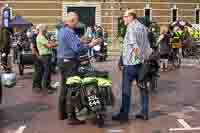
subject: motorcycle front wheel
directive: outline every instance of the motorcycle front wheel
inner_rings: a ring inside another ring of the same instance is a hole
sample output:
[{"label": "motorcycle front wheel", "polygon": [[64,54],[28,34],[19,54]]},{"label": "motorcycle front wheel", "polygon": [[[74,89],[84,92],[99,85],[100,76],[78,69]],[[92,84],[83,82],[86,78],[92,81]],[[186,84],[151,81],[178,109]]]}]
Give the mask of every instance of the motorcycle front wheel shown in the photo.
[{"label": "motorcycle front wheel", "polygon": [[67,100],[66,95],[67,93],[65,88],[61,88],[60,94],[59,94],[58,109],[59,120],[63,120],[67,119],[68,116],[67,115],[66,109],[67,105],[65,104],[67,104]]},{"label": "motorcycle front wheel", "polygon": [[105,124],[104,121],[103,115],[99,113],[97,113],[96,116],[96,123],[99,128],[103,128]]}]

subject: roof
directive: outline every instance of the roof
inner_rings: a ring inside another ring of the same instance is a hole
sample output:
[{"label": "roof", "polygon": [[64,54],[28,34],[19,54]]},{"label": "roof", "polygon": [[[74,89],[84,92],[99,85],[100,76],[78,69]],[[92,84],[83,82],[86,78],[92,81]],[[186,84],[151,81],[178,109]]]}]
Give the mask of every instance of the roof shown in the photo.
[{"label": "roof", "polygon": [[32,25],[32,23],[27,21],[28,20],[26,20],[21,16],[16,16],[11,20],[10,24],[13,25],[17,26],[18,25]]}]

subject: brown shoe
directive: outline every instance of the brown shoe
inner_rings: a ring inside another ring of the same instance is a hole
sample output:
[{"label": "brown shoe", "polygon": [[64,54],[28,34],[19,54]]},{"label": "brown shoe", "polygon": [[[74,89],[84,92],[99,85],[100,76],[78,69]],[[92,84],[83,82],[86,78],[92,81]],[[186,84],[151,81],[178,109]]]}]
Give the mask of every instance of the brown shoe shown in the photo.
[{"label": "brown shoe", "polygon": [[71,119],[70,118],[68,124],[71,125],[81,125],[87,123],[84,121],[82,121],[75,118]]}]

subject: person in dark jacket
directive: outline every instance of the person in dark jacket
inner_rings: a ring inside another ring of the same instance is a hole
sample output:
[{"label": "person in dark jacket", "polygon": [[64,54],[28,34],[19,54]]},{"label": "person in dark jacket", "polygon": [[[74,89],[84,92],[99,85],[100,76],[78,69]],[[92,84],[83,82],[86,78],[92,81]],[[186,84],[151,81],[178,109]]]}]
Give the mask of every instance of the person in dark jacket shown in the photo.
[{"label": "person in dark jacket", "polygon": [[5,72],[6,71],[10,71],[11,69],[8,65],[8,54],[9,56],[11,46],[10,45],[11,37],[11,33],[9,29],[5,27],[1,27],[0,30],[0,49],[2,56],[1,54],[2,58],[2,63],[4,67]]},{"label": "person in dark jacket", "polygon": [[31,41],[32,49],[32,53],[34,62],[34,66],[33,81],[32,85],[33,91],[38,92],[40,92],[42,87],[41,83],[42,79],[42,73],[43,69],[41,60],[39,58],[39,54],[36,42],[36,40],[38,33],[38,28],[33,27],[32,31],[33,33]]},{"label": "person in dark jacket", "polygon": [[160,50],[160,58],[163,59],[162,65],[161,67],[163,70],[164,71],[168,70],[167,69],[169,55],[171,50],[170,41],[170,33],[169,35],[167,27],[161,27],[161,33],[157,43],[159,43],[160,47],[159,52]]}]

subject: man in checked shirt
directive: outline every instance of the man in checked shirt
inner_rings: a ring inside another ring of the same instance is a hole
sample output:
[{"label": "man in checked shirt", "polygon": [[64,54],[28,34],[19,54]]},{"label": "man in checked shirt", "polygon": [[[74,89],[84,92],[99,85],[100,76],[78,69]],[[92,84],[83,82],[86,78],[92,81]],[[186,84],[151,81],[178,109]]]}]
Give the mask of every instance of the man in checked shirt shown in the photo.
[{"label": "man in checked shirt", "polygon": [[[122,55],[120,59],[119,67],[123,74],[122,85],[122,104],[120,110],[120,114],[119,112],[116,116],[115,114],[112,119],[114,120],[118,120],[121,122],[128,122],[128,115],[129,117],[131,95],[132,81],[138,79],[139,72],[142,64],[150,55],[152,52],[148,39],[146,27],[137,20],[137,16],[134,10],[130,9],[130,10],[126,11],[123,17],[124,23],[127,27],[126,35],[125,35],[122,53]],[[149,102],[148,93],[145,88],[140,87],[141,101],[141,109],[140,113],[136,115],[136,119],[137,118],[145,120],[148,120],[148,110]]]}]

